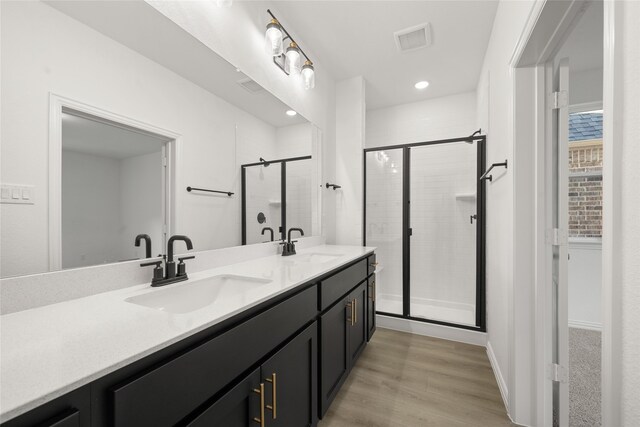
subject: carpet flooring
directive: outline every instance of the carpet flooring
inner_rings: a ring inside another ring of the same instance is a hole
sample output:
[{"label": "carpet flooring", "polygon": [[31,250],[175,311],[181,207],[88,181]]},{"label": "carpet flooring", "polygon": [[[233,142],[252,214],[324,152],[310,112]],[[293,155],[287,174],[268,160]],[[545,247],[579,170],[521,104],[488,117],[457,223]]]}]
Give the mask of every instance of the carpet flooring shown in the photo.
[{"label": "carpet flooring", "polygon": [[601,427],[601,332],[576,328],[569,328],[569,427]]}]

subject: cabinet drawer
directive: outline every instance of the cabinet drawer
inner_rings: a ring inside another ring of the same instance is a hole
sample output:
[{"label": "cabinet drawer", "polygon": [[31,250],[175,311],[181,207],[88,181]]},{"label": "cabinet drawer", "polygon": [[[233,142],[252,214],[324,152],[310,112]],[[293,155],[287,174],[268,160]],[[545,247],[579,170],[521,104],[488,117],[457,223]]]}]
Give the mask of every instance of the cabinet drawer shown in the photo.
[{"label": "cabinet drawer", "polygon": [[320,309],[321,311],[327,308],[347,293],[367,277],[367,259],[365,258],[350,266],[336,274],[325,279],[320,282]]},{"label": "cabinet drawer", "polygon": [[173,425],[182,419],[236,378],[249,367],[256,363],[270,351],[291,336],[299,329],[314,318],[317,313],[317,291],[315,287],[311,287],[237,326],[154,369],[112,390],[113,418],[115,427],[150,425],[158,427]]},{"label": "cabinet drawer", "polygon": [[91,422],[90,417],[90,390],[88,386],[84,386],[30,411],[20,416],[2,424],[2,427],[75,427],[90,426]]}]

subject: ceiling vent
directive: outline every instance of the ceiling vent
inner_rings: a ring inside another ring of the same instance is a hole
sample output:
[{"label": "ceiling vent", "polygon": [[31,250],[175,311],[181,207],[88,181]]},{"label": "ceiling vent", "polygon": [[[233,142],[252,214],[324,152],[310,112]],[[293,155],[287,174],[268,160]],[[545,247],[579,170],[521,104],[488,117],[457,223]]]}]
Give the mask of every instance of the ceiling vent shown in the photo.
[{"label": "ceiling vent", "polygon": [[237,83],[249,92],[254,93],[256,93],[264,90],[264,88],[256,82],[251,79],[251,78],[248,77],[237,81]]},{"label": "ceiling vent", "polygon": [[429,23],[425,23],[398,31],[394,33],[395,42],[399,51],[403,53],[413,51],[430,46],[432,44],[431,27]]}]

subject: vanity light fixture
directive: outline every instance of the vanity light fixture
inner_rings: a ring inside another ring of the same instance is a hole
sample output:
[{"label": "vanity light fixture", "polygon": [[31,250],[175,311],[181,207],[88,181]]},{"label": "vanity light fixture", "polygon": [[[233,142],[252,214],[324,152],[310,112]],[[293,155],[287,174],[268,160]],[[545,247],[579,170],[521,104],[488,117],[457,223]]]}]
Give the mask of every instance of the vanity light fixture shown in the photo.
[{"label": "vanity light fixture", "polygon": [[286,113],[288,116],[292,116],[292,117],[297,115],[297,112],[293,110],[287,110]]},{"label": "vanity light fixture", "polygon": [[427,81],[419,81],[414,85],[416,89],[417,89],[421,90],[426,88],[429,86],[429,82]]},{"label": "vanity light fixture", "polygon": [[[275,64],[287,75],[302,75],[302,79],[305,89],[311,89],[315,87],[315,71],[313,63],[269,9],[266,10],[272,19],[267,25],[265,35],[265,45],[268,54],[272,56]],[[288,46],[284,49],[284,41],[288,41]]]},{"label": "vanity light fixture", "polygon": [[311,61],[306,60],[303,66],[301,71],[303,79],[305,89],[311,89],[315,87],[315,74],[313,65]]},{"label": "vanity light fixture", "polygon": [[283,51],[283,33],[282,28],[280,24],[277,19],[273,18],[269,23],[266,30],[265,37],[265,45],[267,53],[275,57],[282,55]]},{"label": "vanity light fixture", "polygon": [[291,42],[289,46],[286,51],[285,58],[285,62],[284,66],[285,68],[285,72],[290,75],[295,75],[300,74],[301,70],[301,56],[299,48],[295,42]]}]

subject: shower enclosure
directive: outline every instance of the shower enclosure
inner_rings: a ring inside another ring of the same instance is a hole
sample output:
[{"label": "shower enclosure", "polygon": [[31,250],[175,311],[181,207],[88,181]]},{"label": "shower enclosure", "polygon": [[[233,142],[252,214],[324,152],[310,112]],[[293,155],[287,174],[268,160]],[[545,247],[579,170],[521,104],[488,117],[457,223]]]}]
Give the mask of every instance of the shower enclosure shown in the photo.
[{"label": "shower enclosure", "polygon": [[365,186],[364,245],[377,246],[377,312],[386,315],[477,330],[485,331],[484,287],[484,185],[479,178],[484,170],[486,137],[478,136],[366,149],[364,153]]},{"label": "shower enclosure", "polygon": [[242,194],[242,245],[264,242],[271,240],[271,232],[267,230],[262,234],[263,229],[271,229],[273,233],[274,240],[285,240],[287,228],[295,227],[303,229],[306,233],[311,234],[312,206],[311,176],[313,168],[311,162],[312,156],[305,156],[284,159],[266,160],[241,166]]}]

